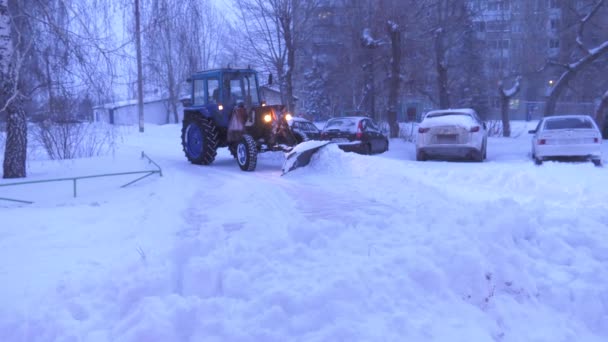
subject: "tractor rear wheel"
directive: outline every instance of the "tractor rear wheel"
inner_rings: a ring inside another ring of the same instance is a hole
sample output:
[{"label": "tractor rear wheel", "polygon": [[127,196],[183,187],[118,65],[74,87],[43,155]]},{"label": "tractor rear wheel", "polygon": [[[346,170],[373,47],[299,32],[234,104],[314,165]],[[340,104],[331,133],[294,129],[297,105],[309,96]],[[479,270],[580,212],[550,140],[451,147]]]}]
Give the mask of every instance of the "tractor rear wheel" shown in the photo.
[{"label": "tractor rear wheel", "polygon": [[209,120],[203,117],[191,115],[185,118],[183,122],[182,133],[181,137],[183,149],[188,160],[193,164],[208,165],[214,161],[216,155],[218,135],[215,125]]},{"label": "tractor rear wheel", "polygon": [[257,155],[258,153],[256,143],[251,135],[245,134],[238,143],[236,147],[236,156],[237,162],[242,171],[254,171],[256,167],[257,161]]}]

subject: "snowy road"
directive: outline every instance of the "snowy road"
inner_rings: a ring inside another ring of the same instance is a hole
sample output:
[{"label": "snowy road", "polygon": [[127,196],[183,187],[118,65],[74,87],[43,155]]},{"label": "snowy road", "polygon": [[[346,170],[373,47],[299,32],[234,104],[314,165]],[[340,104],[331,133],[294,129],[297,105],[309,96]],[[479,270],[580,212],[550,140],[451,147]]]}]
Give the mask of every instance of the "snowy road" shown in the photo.
[{"label": "snowy road", "polygon": [[[5,286],[0,313],[0,339],[8,341],[566,341],[606,341],[608,335],[608,197],[606,168],[594,168],[591,163],[547,163],[537,168],[527,157],[529,139],[490,139],[486,163],[414,162],[413,145],[394,139],[388,153],[376,156],[346,154],[334,147],[324,148],[307,167],[281,176],[282,154],[262,154],[255,173],[242,173],[227,152],[220,149],[216,163],[206,168],[187,164],[177,144],[178,126],[153,128],[144,136],[128,136],[119,156],[134,155],[143,149],[162,166],[165,176],[119,191],[109,188],[74,199],[29,192],[41,202],[31,207],[0,207],[4,223],[0,243],[0,258],[17,262],[1,264],[0,279]],[[84,161],[54,167],[32,164],[34,174],[53,176],[53,172],[83,172]],[[86,167],[109,167],[95,162]]]}]

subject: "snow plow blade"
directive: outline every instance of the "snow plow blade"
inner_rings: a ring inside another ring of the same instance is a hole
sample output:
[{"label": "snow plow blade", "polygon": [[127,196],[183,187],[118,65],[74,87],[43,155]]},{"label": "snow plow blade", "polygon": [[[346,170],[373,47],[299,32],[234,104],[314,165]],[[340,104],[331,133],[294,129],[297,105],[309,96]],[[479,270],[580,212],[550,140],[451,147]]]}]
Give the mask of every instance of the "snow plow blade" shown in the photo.
[{"label": "snow plow blade", "polygon": [[321,148],[331,143],[330,141],[326,141],[310,140],[301,143],[294,147],[291,151],[286,154],[286,159],[283,165],[282,170],[283,175],[297,168],[308,165],[311,159],[312,155],[318,151]]}]

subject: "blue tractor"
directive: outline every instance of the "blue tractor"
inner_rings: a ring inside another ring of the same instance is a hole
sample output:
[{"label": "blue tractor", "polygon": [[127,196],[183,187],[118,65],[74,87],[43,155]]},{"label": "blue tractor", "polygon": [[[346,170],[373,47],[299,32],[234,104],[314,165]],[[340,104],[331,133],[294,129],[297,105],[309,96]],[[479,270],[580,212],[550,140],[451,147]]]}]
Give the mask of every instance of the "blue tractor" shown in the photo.
[{"label": "blue tractor", "polygon": [[[291,131],[288,121],[292,119],[283,105],[267,106],[260,96],[257,73],[252,69],[238,69],[226,68],[197,72],[188,80],[191,85],[191,101],[185,105],[181,141],[187,159],[193,164],[208,165],[215,160],[217,148],[228,147],[242,171],[252,171],[256,168],[258,152],[277,151],[289,152],[301,139]],[[232,116],[242,114],[245,128],[235,141],[229,133],[229,126]]]}]

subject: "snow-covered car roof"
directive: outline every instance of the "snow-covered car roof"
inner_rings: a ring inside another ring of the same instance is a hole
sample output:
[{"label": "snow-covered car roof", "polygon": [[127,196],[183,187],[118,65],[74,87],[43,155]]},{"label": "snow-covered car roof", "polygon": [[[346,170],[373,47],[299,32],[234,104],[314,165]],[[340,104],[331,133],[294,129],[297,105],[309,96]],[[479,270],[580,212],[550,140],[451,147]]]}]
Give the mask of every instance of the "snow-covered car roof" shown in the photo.
[{"label": "snow-covered car roof", "polygon": [[545,117],[544,120],[550,120],[568,118],[577,118],[592,119],[591,116],[587,115],[577,114],[569,114],[567,115],[556,115]]},{"label": "snow-covered car roof", "polygon": [[425,118],[428,117],[439,116],[447,114],[467,114],[472,116],[476,116],[477,114],[473,109],[469,108],[457,108],[455,109],[451,109],[433,110],[428,112],[425,116]]}]

